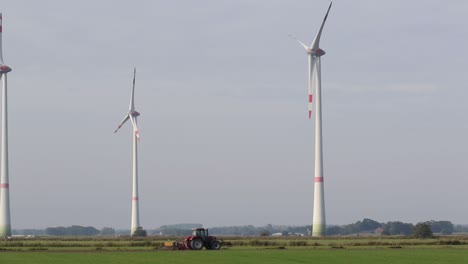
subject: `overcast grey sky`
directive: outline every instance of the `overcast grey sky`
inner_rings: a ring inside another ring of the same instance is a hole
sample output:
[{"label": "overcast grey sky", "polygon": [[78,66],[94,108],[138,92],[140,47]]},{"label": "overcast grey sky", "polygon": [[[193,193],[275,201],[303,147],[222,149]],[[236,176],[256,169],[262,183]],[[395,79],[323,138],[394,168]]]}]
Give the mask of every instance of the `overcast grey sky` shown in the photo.
[{"label": "overcast grey sky", "polygon": [[[318,29],[330,1],[218,1],[60,1],[56,0],[28,1],[2,1],[4,61],[14,70],[9,74],[10,162],[12,228],[39,228],[72,224],[129,228],[131,199],[131,129],[128,124],[117,134],[112,133],[128,108],[133,66],[137,67],[136,106],[140,113],[140,205],[141,225],[148,229],[171,223],[198,222],[207,226],[284,224],[297,225],[310,224],[312,219],[314,122],[307,119],[307,59],[304,50],[287,35],[291,33],[310,44]],[[327,53],[322,59],[324,162],[326,215],[328,224],[346,224],[366,217],[381,221],[400,220],[410,222],[426,220],[450,220],[456,223],[468,223],[466,206],[468,179],[468,104],[468,55],[468,1],[393,1],[335,0],[321,39],[321,46]]]}]

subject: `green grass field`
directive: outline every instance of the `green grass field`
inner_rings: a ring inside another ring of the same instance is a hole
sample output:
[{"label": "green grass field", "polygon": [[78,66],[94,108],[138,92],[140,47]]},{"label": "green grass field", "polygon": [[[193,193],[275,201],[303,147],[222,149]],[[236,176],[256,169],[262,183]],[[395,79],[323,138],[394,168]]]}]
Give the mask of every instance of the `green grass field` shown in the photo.
[{"label": "green grass field", "polygon": [[14,239],[10,241],[0,241],[0,264],[36,264],[97,263],[101,264],[110,263],[194,263],[254,263],[259,264],[266,263],[270,264],[279,263],[325,263],[329,264],[338,263],[402,263],[422,264],[443,263],[468,263],[468,236],[448,236],[429,239],[417,239],[409,237],[331,237],[321,238],[299,237],[225,237],[223,249],[219,251],[176,251],[164,249],[161,246],[164,241],[182,238],[149,237],[145,238],[113,237],[46,237],[30,239]]},{"label": "green grass field", "polygon": [[204,263],[253,263],[257,264],[266,263],[272,264],[279,263],[325,263],[329,264],[340,263],[358,264],[373,263],[390,263],[409,264],[422,263],[427,264],[468,263],[468,249],[459,249],[442,248],[438,249],[358,249],[354,250],[338,249],[319,250],[297,249],[247,249],[212,251],[166,251],[144,252],[75,252],[71,253],[49,252],[0,252],[0,263],[17,264],[56,264],[81,263],[86,264],[127,263],[165,263],[169,264]]}]

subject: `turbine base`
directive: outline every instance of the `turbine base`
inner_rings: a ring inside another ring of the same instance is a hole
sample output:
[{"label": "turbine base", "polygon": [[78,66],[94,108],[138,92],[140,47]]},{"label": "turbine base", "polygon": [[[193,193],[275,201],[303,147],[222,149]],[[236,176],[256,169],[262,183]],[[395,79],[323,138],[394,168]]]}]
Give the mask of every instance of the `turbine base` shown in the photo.
[{"label": "turbine base", "polygon": [[0,226],[0,237],[8,237],[12,235],[11,232],[11,225],[2,225],[4,226]]}]

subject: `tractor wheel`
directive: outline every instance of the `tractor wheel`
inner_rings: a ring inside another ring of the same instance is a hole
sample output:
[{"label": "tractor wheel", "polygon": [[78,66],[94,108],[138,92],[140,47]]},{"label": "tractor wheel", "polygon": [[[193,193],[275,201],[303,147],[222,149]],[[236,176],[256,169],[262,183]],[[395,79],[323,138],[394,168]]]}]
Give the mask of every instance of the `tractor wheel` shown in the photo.
[{"label": "tractor wheel", "polygon": [[221,249],[221,245],[220,241],[216,240],[213,240],[211,243],[211,249],[214,250],[219,250]]},{"label": "tractor wheel", "polygon": [[203,247],[203,242],[201,238],[196,238],[191,241],[190,242],[190,247],[194,250],[201,250]]}]

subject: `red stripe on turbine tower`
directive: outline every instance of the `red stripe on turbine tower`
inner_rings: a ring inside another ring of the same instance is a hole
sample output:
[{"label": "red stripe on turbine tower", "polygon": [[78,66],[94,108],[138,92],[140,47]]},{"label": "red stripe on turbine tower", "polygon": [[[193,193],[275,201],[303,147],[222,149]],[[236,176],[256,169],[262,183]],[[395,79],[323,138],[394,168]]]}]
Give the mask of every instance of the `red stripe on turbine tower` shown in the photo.
[{"label": "red stripe on turbine tower", "polygon": [[312,113],[312,109],[311,111],[312,106],[313,96],[312,94],[309,94],[309,119],[311,119]]},{"label": "red stripe on turbine tower", "polygon": [[138,201],[139,200],[138,197],[132,197],[132,201]]},{"label": "red stripe on turbine tower", "polygon": [[2,183],[1,185],[0,183],[0,188],[6,188],[4,189],[9,188],[9,184],[7,183]]},{"label": "red stripe on turbine tower", "polygon": [[315,182],[323,182],[323,177],[315,177]]}]

